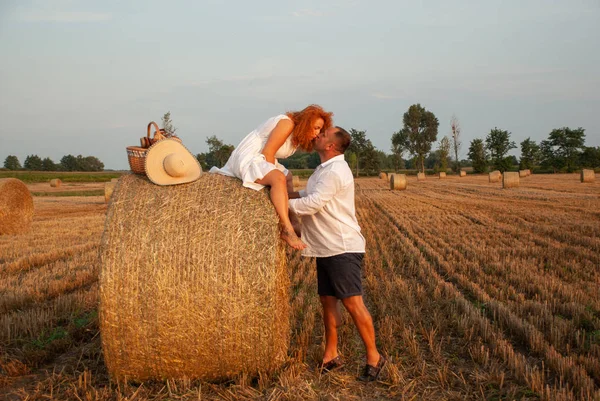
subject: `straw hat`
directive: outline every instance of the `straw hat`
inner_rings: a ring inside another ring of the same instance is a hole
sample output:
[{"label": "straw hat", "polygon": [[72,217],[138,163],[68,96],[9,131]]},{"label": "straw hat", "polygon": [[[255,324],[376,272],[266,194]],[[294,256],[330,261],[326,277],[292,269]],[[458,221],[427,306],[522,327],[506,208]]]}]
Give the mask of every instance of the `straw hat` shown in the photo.
[{"label": "straw hat", "polygon": [[172,139],[164,139],[155,143],[148,149],[145,161],[145,169],[147,177],[155,184],[160,185],[173,185],[192,182],[198,179],[202,172],[201,168],[197,160],[179,141]]}]

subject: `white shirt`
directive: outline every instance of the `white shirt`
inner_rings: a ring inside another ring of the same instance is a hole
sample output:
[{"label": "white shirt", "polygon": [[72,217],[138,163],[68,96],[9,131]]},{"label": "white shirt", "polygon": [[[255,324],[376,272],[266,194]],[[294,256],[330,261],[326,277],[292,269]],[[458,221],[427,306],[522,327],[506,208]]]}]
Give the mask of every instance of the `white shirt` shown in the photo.
[{"label": "white shirt", "polygon": [[365,253],[365,241],[355,215],[354,190],[354,180],[351,171],[342,154],[332,158],[318,166],[309,179],[305,190],[300,191],[301,198],[289,200],[290,209],[302,218],[302,240],[308,245],[303,251],[303,256],[314,257],[327,257],[349,252],[354,253]]}]

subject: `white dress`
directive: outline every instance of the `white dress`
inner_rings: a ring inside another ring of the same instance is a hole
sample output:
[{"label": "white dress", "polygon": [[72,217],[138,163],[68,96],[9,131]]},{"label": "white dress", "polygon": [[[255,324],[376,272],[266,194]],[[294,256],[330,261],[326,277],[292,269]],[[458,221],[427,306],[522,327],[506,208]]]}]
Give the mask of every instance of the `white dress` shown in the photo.
[{"label": "white dress", "polygon": [[261,190],[264,186],[256,183],[255,181],[262,178],[272,170],[278,169],[287,175],[288,171],[285,167],[278,163],[277,158],[286,158],[292,155],[296,151],[296,147],[292,144],[292,135],[289,136],[284,144],[279,148],[275,154],[276,159],[274,164],[267,161],[264,155],[261,153],[265,145],[270,134],[280,120],[290,118],[285,115],[279,115],[269,119],[247,135],[234,150],[224,167],[220,169],[216,167],[211,168],[210,173],[217,173],[241,179],[244,186],[255,190]]}]

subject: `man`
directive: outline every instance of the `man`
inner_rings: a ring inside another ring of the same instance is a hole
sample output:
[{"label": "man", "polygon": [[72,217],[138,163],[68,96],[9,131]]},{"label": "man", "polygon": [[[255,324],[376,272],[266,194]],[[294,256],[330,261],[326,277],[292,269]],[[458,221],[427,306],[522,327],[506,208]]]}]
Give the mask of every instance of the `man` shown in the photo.
[{"label": "man", "polygon": [[316,257],[319,295],[322,306],[325,329],[325,349],[321,369],[324,373],[341,367],[343,363],[338,353],[337,322],[339,315],[337,306],[339,298],[351,316],[358,330],[366,349],[366,365],[358,380],[375,382],[386,361],[385,357],[379,354],[375,344],[375,334],[372,318],[363,302],[361,276],[361,268],[365,250],[365,240],[361,233],[355,214],[354,193],[354,180],[350,169],[344,158],[344,153],[350,144],[351,136],[341,127],[332,127],[319,135],[315,140],[313,147],[320,157],[321,163],[308,180],[306,190],[290,193],[290,210],[302,219],[302,240],[308,245],[303,251],[303,256]]}]

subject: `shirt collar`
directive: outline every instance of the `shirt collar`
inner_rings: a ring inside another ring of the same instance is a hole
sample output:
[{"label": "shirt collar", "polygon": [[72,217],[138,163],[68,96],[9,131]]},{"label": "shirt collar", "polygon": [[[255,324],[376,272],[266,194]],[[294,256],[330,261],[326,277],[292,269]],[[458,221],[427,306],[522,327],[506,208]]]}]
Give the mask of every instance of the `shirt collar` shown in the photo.
[{"label": "shirt collar", "polygon": [[322,168],[334,162],[339,161],[344,161],[344,154],[340,154],[340,155],[334,157],[319,165],[317,168],[318,169]]}]

